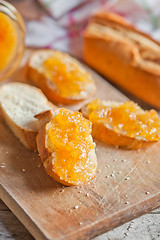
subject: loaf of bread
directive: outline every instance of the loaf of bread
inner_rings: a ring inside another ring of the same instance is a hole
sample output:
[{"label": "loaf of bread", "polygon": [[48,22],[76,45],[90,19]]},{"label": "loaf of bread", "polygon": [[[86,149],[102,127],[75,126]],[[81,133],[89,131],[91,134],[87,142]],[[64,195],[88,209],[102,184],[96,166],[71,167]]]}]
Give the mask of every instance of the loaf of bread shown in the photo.
[{"label": "loaf of bread", "polygon": [[84,60],[92,67],[118,85],[137,97],[158,108],[160,108],[160,44],[149,36],[143,33],[130,24],[123,18],[117,14],[104,12],[101,11],[94,15],[86,29],[84,35]]},{"label": "loaf of bread", "polygon": [[32,86],[23,83],[13,82],[15,83],[10,83],[3,85],[0,89],[0,107],[1,113],[3,117],[7,124],[18,139],[28,148],[33,150],[37,150],[36,140],[36,136],[39,130],[38,120],[33,116],[45,110],[48,110],[54,108],[54,105],[49,102],[42,92],[38,89]]}]

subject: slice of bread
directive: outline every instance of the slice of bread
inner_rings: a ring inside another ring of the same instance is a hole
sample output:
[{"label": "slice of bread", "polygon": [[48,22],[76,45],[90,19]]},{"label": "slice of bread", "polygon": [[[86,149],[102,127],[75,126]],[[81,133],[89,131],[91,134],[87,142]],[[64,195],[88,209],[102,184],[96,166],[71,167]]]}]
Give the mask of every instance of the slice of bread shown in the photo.
[{"label": "slice of bread", "polygon": [[[52,111],[48,111],[38,114],[36,117],[41,123],[43,127],[39,132],[36,138],[37,142],[37,148],[46,171],[49,175],[57,181],[63,184],[68,186],[77,185],[81,185],[86,183],[92,180],[95,176],[97,165],[97,160],[95,152],[95,142],[94,144],[91,134],[91,123],[86,119],[84,119],[80,113],[73,113],[72,111],[65,109],[57,109]],[[76,117],[74,117],[74,114],[78,114],[78,122]],[[68,120],[66,120],[66,115],[67,117]],[[61,120],[59,120],[61,116]],[[57,140],[53,139],[56,138]]]},{"label": "slice of bread", "polygon": [[0,106],[3,118],[13,132],[26,147],[33,150],[37,150],[36,141],[36,136],[39,130],[38,120],[33,116],[45,110],[54,108],[54,105],[50,103],[40,90],[27,84],[15,82],[14,83],[10,83],[0,86]]},{"label": "slice of bread", "polygon": [[[96,88],[93,80],[91,74],[87,72],[85,68],[74,58],[65,53],[59,51],[48,49],[50,50],[44,49],[46,50],[39,50],[34,52],[31,57],[28,63],[28,68],[27,75],[30,80],[38,87],[43,91],[47,98],[54,102],[65,104],[72,104],[86,99],[95,93]],[[58,68],[55,64],[53,67],[53,71],[49,73],[44,66],[44,62],[49,59],[54,60],[54,58],[60,65]],[[82,88],[80,79],[87,81],[87,82],[83,88]],[[61,86],[63,85],[65,89],[65,95],[61,87]],[[54,78],[58,79],[56,84]],[[75,88],[78,89],[78,93],[76,93]],[[60,90],[58,86],[60,86]],[[77,71],[74,70],[77,69]],[[70,83],[71,80],[71,85]],[[66,93],[67,90],[67,95]]]},{"label": "slice of bread", "polygon": [[[84,116],[92,122],[92,134],[94,138],[104,142],[108,144],[110,144],[127,149],[137,149],[141,148],[146,147],[151,144],[156,142],[159,140],[149,140],[141,135],[138,135],[135,137],[130,136],[127,132],[120,128],[116,127],[116,131],[112,124],[105,121],[105,119],[101,118],[94,119],[94,121],[90,118],[91,111],[88,107],[88,104],[82,108],[81,111]],[[105,107],[108,107],[108,111],[110,111],[110,108],[115,108],[124,103],[121,102],[100,100]],[[137,106],[138,108],[136,114],[140,114],[146,112],[137,105]],[[103,112],[99,112],[99,114],[107,114],[104,109],[104,111]],[[107,119],[112,118],[110,115]],[[116,114],[118,119],[119,114]],[[124,124],[122,121],[120,125]],[[160,119],[159,121],[159,126],[160,124]],[[160,136],[159,139],[160,141]]]}]

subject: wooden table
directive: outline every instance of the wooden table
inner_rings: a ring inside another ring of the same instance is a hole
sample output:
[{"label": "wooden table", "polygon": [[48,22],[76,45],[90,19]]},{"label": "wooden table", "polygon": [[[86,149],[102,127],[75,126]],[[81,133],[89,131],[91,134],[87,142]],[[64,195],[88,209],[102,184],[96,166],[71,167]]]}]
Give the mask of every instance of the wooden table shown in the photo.
[{"label": "wooden table", "polygon": [[[159,240],[160,238],[160,209],[158,209],[154,211],[137,219],[136,219],[102,235],[94,238],[93,240],[136,240],[134,239],[141,240]],[[34,239],[30,234],[24,227],[20,222],[8,208],[0,199],[0,240],[34,240]]]}]

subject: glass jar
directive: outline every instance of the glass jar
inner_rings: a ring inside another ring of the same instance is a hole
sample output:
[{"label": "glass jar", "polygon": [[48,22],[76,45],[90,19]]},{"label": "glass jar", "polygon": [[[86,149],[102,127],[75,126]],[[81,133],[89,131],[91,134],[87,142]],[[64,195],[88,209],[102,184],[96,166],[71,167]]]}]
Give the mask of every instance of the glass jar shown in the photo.
[{"label": "glass jar", "polygon": [[20,14],[12,5],[5,1],[1,0],[0,1],[0,81],[4,80],[5,79],[15,71],[18,66],[23,55],[23,54],[25,47],[25,28],[23,20]]}]

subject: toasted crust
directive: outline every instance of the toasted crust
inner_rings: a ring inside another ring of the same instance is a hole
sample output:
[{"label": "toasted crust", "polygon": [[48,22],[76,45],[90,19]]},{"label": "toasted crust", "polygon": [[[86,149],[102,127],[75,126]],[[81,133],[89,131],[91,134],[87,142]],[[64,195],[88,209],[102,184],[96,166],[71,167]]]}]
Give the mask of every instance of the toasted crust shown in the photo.
[{"label": "toasted crust", "polygon": [[[156,141],[152,141],[144,140],[142,137],[141,139],[137,138],[133,138],[119,133],[114,131],[106,125],[102,123],[92,123],[92,134],[95,139],[102,141],[108,144],[110,144],[126,149],[130,149],[132,150],[146,147],[154,143],[156,143]],[[88,110],[87,106],[84,106],[81,110],[82,114],[88,119]],[[105,101],[106,105],[114,106],[112,105],[114,104],[120,104],[117,102],[109,102]]]},{"label": "toasted crust", "polygon": [[[54,88],[53,85],[45,75],[38,67],[33,66],[33,63],[35,58],[39,58],[39,55],[45,55],[43,54],[50,56],[56,51],[52,50],[48,50],[44,49],[46,50],[39,50],[34,52],[30,58],[28,65],[27,75],[30,80],[38,87],[40,88],[50,101],[65,104],[72,104],[77,103],[85,99],[94,94],[96,89],[94,83],[89,86],[87,92],[88,90],[87,96],[85,97],[80,96],[74,97],[70,97],[66,98],[62,97],[57,93],[57,89],[55,85],[54,84]],[[74,57],[73,60],[74,62]]]},{"label": "toasted crust", "polygon": [[138,30],[124,19],[116,14],[100,12],[93,16],[84,34],[84,58],[87,63],[112,81],[118,84],[131,93],[157,108],[160,108],[160,69],[159,65],[160,59],[160,43],[159,43],[146,34]]},{"label": "toasted crust", "polygon": [[[36,139],[38,151],[39,153],[47,174],[57,181],[64,185],[68,186],[72,186],[77,184],[74,183],[70,183],[60,178],[59,176],[54,169],[55,156],[54,152],[52,152],[48,145],[47,140],[48,130],[50,129],[51,123],[51,121],[48,121],[52,119],[58,114],[59,110],[59,109],[56,110],[43,112],[43,113],[38,115],[37,117],[43,121],[43,119],[47,120],[48,123],[41,129],[37,135]],[[92,154],[91,158],[93,158],[96,163],[97,161],[95,153],[93,154]],[[63,149],[62,150],[63,152]],[[94,176],[93,177],[94,179]]]},{"label": "toasted crust", "polygon": [[156,142],[152,142],[129,137],[121,134],[117,134],[117,133],[111,130],[102,124],[93,124],[93,129],[92,133],[94,137],[94,138],[109,144],[115,145],[121,147],[125,149],[137,149],[146,147]]},{"label": "toasted crust", "polygon": [[38,152],[39,152],[41,159],[43,163],[45,162],[47,158],[49,158],[52,154],[47,146],[46,139],[46,137],[45,137],[47,133],[47,126],[44,126],[39,132],[37,135],[36,139]]}]

